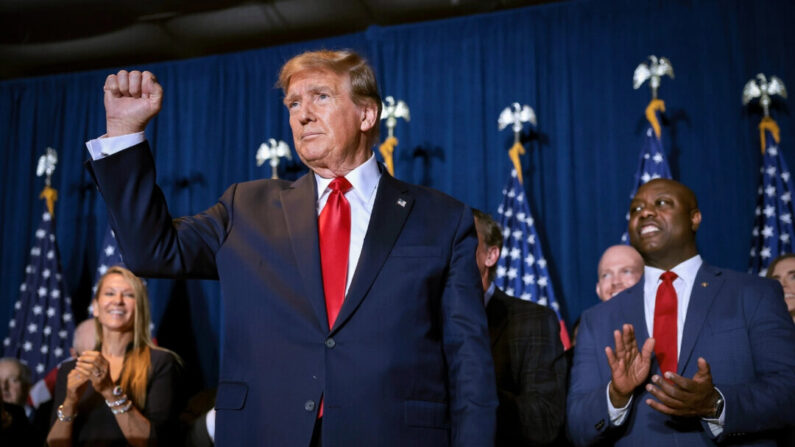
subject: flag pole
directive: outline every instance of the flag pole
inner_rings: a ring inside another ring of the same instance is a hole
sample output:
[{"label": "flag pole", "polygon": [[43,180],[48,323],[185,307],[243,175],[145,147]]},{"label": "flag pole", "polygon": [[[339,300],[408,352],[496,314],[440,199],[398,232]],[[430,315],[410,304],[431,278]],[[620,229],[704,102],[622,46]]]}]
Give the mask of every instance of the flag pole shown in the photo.
[{"label": "flag pole", "polygon": [[410,123],[410,110],[406,103],[402,100],[397,100],[392,96],[387,96],[382,104],[381,120],[386,120],[388,135],[384,142],[379,145],[379,151],[383,158],[388,171],[390,175],[394,176],[394,152],[398,144],[398,140],[394,135],[394,130],[397,124],[398,119],[401,118]]},{"label": "flag pole", "polygon": [[36,172],[38,177],[45,176],[45,186],[40,196],[46,201],[26,263],[24,278],[19,288],[19,298],[14,306],[15,310],[13,317],[9,323],[9,334],[3,341],[3,356],[15,357],[30,367],[33,384],[67,357],[74,328],[74,324],[71,306],[71,299],[68,295],[59,259],[59,252],[55,236],[54,213],[54,204],[57,199],[57,192],[51,185],[51,179],[57,163],[57,152],[52,148],[47,148],[45,155],[39,158]]},{"label": "flag pole", "polygon": [[289,147],[285,141],[281,140],[277,140],[273,138],[269,138],[267,142],[263,142],[259,147],[255,155],[256,162],[256,166],[259,167],[268,161],[271,168],[271,179],[278,179],[278,167],[280,163],[280,159],[284,158],[288,160],[292,160],[291,152]]},{"label": "flag pole", "polygon": [[494,284],[508,295],[549,307],[556,313],[560,326],[559,336],[564,349],[570,349],[571,343],[566,326],[561,316],[559,303],[556,298],[548,267],[536,229],[522,181],[520,156],[526,152],[520,141],[521,131],[525,122],[536,126],[535,112],[527,105],[521,105],[516,102],[502,111],[498,119],[498,124],[500,131],[510,126],[514,134],[514,142],[508,153],[513,167],[503,192],[502,202],[498,209],[498,222],[503,232],[504,240],[502,252],[497,262],[497,273]]},{"label": "flag pole", "polygon": [[[674,77],[672,63],[665,57],[658,57],[651,55],[646,59],[650,62],[642,62],[636,67],[633,77],[633,89],[639,89],[647,80],[651,89],[652,97],[645,110],[645,116],[649,126],[645,129],[643,145],[639,153],[638,166],[634,178],[634,182],[629,197],[631,201],[640,186],[655,178],[672,178],[671,170],[666,159],[662,142],[662,137],[660,117],[665,110],[665,104],[663,100],[658,98],[658,90],[664,76]],[[629,245],[629,238],[625,227],[621,237],[621,243]],[[629,213],[625,213],[625,217],[627,224],[629,220]]]},{"label": "flag pole", "polygon": [[762,168],[753,228],[750,255],[750,273],[765,275],[771,262],[781,255],[791,253],[793,249],[792,240],[795,236],[792,219],[795,214],[792,203],[792,195],[795,191],[787,165],[780,149],[780,130],[776,122],[770,115],[770,106],[776,96],[786,99],[786,89],[782,80],[775,76],[768,77],[760,73],[747,82],[743,89],[742,104],[747,107],[752,101],[758,101],[762,108],[763,116],[758,125],[762,155]]}]

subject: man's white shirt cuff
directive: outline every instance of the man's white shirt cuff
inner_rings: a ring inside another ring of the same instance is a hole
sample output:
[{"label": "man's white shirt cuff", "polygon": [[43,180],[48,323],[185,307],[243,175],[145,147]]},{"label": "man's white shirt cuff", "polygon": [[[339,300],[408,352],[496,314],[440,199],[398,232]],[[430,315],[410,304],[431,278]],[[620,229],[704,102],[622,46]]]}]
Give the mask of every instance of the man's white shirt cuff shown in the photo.
[{"label": "man's white shirt cuff", "polygon": [[626,419],[628,414],[628,410],[632,402],[633,397],[631,395],[625,407],[619,408],[614,407],[610,399],[609,392],[609,387],[610,383],[607,384],[606,391],[606,397],[608,409],[608,413],[610,418],[611,425],[615,426],[619,426],[623,424]]},{"label": "man's white shirt cuff", "polygon": [[[609,394],[609,382],[606,391],[606,397],[609,415],[611,424],[615,426],[619,426],[623,424],[628,414],[628,410],[632,402],[632,396],[623,408],[617,408],[612,405]],[[718,437],[723,431],[725,423],[726,404],[718,418],[714,419],[702,418],[707,423],[709,428],[714,437]],[[716,387],[716,389],[721,395],[723,398],[723,394]]]},{"label": "man's white shirt cuff", "polygon": [[726,404],[725,398],[718,388],[716,386],[715,389],[720,394],[724,401],[724,406],[721,413],[718,418],[714,419],[710,418],[703,418],[704,421],[707,422],[709,428],[714,437],[717,437],[723,432],[725,424]]},{"label": "man's white shirt cuff", "polygon": [[101,137],[91,140],[86,143],[87,148],[93,160],[98,160],[134,146],[145,141],[145,136],[143,131],[141,132],[114,137]]},{"label": "man's white shirt cuff", "polygon": [[215,424],[216,412],[215,408],[210,409],[205,416],[205,422],[208,434],[210,438],[214,443],[215,439]]}]

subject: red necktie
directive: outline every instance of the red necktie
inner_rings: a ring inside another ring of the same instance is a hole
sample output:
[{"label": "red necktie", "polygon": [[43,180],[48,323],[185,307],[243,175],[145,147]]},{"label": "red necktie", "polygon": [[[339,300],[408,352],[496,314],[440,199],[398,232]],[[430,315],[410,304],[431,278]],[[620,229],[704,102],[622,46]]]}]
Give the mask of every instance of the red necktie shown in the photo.
[{"label": "red necktie", "polygon": [[669,371],[676,373],[677,369],[677,295],[672,282],[678,277],[674,272],[666,271],[660,277],[662,281],[657,290],[654,318],[653,336],[655,340],[655,353],[662,373]]},{"label": "red necktie", "polygon": [[336,177],[329,185],[331,192],[325,206],[321,212],[318,221],[320,250],[324,291],[329,329],[332,328],[344,300],[347,277],[347,272],[350,242],[351,216],[350,205],[344,195],[352,186],[344,177]]},{"label": "red necktie", "polygon": [[[344,195],[352,186],[344,177],[336,177],[328,186],[331,192],[325,205],[318,218],[319,240],[324,291],[329,329],[331,329],[338,315],[344,299],[347,276],[347,271],[350,243],[351,218],[350,205]],[[317,417],[322,418],[324,411],[322,397]]]}]

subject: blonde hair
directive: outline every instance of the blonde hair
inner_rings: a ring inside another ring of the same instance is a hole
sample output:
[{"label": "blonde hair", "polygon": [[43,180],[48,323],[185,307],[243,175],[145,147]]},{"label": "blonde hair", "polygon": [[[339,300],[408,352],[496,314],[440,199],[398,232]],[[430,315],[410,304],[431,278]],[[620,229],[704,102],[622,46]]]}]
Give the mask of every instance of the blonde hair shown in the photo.
[{"label": "blonde hair", "polygon": [[379,121],[382,109],[382,102],[378,90],[376,78],[373,70],[366,60],[352,50],[341,50],[335,51],[323,50],[302,53],[288,60],[280,70],[279,77],[276,85],[286,94],[289,87],[291,77],[299,72],[307,70],[329,70],[339,75],[348,75],[351,89],[351,98],[354,103],[361,106],[370,101],[374,102],[377,107],[376,123],[369,132],[368,144],[373,145],[378,141],[379,133]]},{"label": "blonde hair", "polygon": [[[118,274],[125,278],[133,289],[135,297],[135,309],[133,333],[133,346],[125,354],[121,378],[121,388],[129,395],[136,407],[142,410],[146,403],[146,396],[147,380],[151,364],[150,349],[159,349],[154,346],[151,340],[150,325],[150,313],[147,289],[141,280],[129,270],[120,266],[113,266],[108,269],[98,281],[94,297],[96,307],[104,280],[111,275]],[[103,340],[102,327],[99,319],[95,318],[96,339],[97,343],[96,348],[100,351]]]}]

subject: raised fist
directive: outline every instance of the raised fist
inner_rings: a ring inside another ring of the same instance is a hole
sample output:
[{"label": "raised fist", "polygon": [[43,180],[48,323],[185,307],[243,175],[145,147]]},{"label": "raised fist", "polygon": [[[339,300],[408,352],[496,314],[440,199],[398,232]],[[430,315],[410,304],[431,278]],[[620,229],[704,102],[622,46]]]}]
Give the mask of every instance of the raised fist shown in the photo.
[{"label": "raised fist", "polygon": [[112,137],[143,131],[148,123],[161,109],[163,90],[153,74],[147,71],[142,72],[121,70],[116,74],[109,75],[106,79],[104,87],[104,102],[106,113],[107,136]]}]

